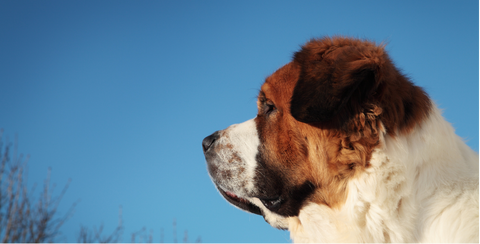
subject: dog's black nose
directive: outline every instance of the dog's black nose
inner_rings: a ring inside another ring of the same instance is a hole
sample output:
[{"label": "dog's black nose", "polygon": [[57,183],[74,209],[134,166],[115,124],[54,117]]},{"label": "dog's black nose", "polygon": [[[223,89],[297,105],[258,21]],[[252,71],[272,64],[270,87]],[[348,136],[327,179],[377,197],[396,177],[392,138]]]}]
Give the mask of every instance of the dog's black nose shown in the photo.
[{"label": "dog's black nose", "polygon": [[219,132],[217,131],[212,134],[208,136],[202,141],[202,145],[204,153],[208,150],[215,141],[216,140],[219,138]]}]

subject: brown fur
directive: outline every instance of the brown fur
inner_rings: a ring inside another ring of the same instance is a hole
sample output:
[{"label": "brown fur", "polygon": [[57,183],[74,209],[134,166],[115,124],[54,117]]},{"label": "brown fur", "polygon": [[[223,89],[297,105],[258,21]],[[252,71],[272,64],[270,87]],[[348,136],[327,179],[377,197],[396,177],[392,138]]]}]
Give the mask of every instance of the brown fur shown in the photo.
[{"label": "brown fur", "polygon": [[[258,100],[258,115],[256,121],[262,145],[259,151],[262,156],[262,175],[266,175],[270,182],[265,182],[260,188],[267,192],[289,189],[290,194],[297,194],[294,189],[301,189],[301,193],[312,201],[332,207],[340,207],[344,202],[347,194],[346,187],[348,180],[369,166],[369,162],[372,152],[379,144],[379,134],[382,130],[393,136],[399,133],[407,133],[417,124],[425,118],[430,109],[430,101],[421,88],[415,86],[394,67],[383,47],[367,41],[338,37],[312,40],[296,53],[292,62],[286,65],[267,78],[262,87]],[[291,202],[289,208],[280,215],[296,215],[299,203]],[[304,187],[308,183],[315,189],[312,193]]]}]

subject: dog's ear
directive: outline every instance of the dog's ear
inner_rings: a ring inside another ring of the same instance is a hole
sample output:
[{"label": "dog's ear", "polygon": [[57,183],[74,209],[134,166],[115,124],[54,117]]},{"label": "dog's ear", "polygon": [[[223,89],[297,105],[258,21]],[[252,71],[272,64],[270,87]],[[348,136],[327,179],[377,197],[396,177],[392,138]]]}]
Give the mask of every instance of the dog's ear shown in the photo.
[{"label": "dog's ear", "polygon": [[306,123],[317,123],[341,121],[348,121],[362,106],[378,89],[381,79],[380,71],[382,64],[387,58],[382,48],[372,43],[355,39],[335,38],[325,38],[310,41],[298,52],[294,56],[294,60],[301,68],[300,76],[292,94],[290,108],[292,116],[297,120]]}]

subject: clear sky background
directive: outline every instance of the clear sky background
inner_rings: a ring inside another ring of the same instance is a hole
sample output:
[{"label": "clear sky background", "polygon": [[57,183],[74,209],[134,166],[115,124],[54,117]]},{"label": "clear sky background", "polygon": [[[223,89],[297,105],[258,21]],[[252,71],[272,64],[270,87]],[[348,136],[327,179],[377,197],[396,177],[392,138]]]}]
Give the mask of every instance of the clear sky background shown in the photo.
[{"label": "clear sky background", "polygon": [[386,43],[391,58],[416,84],[423,87],[444,111],[444,115],[473,149],[478,152],[479,143],[479,10],[478,1],[167,1],[5,1],[0,1],[0,128],[4,129],[3,139],[12,142],[17,134],[20,152],[30,155],[29,168],[29,184],[36,182],[41,185],[47,175],[48,167],[52,168],[51,181],[57,184],[56,194],[72,178],[71,184],[59,208],[63,214],[72,204],[80,199],[73,216],[62,228],[62,242],[75,242],[81,225],[90,227],[104,225],[106,233],[113,231],[117,225],[119,206],[123,209],[124,232],[123,241],[130,241],[131,233],[146,227],[147,231],[153,230],[153,242],[160,242],[160,229],[164,228],[164,242],[174,242],[172,222],[176,218],[179,243],[183,240],[184,231],[188,229],[189,241],[194,242],[200,235],[202,242],[289,242],[289,232],[273,229],[259,216],[246,213],[231,206],[218,194],[208,176],[201,145],[202,139],[215,131],[255,117],[257,91],[267,76],[291,60],[293,53],[311,38],[337,34],[358,37]]}]

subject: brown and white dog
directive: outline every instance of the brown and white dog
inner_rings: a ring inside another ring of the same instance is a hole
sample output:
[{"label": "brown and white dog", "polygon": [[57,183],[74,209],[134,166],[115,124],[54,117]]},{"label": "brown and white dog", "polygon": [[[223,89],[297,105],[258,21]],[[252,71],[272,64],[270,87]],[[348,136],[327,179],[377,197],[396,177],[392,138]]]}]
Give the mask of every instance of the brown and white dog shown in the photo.
[{"label": "brown and white dog", "polygon": [[263,216],[268,223],[276,228],[289,230],[294,242],[479,242],[479,180],[478,175],[479,157],[455,133],[451,125],[443,119],[440,111],[420,87],[413,85],[393,64],[382,45],[363,40],[339,37],[310,40],[295,54],[293,60],[266,79],[258,96],[258,114],[255,118],[214,133],[204,139],[202,144],[210,176],[218,190],[228,202],[243,210]]}]

